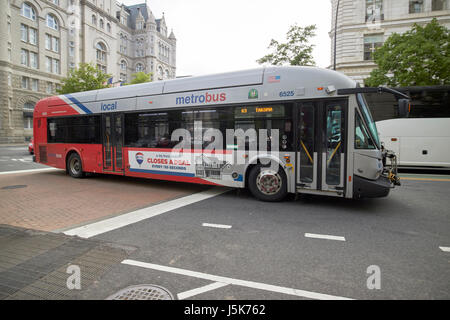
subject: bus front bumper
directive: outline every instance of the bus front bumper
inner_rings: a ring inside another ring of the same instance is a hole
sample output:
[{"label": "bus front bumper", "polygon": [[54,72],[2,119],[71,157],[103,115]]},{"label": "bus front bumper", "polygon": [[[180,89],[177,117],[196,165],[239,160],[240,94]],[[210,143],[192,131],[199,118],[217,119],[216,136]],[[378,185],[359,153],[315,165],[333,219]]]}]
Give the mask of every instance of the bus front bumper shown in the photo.
[{"label": "bus front bumper", "polygon": [[353,198],[368,198],[385,197],[389,194],[391,187],[392,189],[392,184],[388,177],[381,176],[376,180],[371,180],[367,179],[354,175],[353,184]]}]

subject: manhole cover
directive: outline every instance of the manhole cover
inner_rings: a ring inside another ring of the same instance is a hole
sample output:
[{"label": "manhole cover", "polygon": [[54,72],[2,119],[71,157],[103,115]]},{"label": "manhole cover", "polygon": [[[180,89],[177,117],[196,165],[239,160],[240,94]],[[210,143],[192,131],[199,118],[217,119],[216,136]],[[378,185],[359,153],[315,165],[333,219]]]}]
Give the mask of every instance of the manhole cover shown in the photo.
[{"label": "manhole cover", "polygon": [[139,285],[135,286],[131,286],[121,290],[114,294],[105,299],[107,300],[173,300],[173,296],[171,295],[169,291],[159,286],[151,285]]},{"label": "manhole cover", "polygon": [[26,185],[9,185],[11,186],[7,186],[0,188],[3,189],[15,189],[24,188],[28,186]]}]

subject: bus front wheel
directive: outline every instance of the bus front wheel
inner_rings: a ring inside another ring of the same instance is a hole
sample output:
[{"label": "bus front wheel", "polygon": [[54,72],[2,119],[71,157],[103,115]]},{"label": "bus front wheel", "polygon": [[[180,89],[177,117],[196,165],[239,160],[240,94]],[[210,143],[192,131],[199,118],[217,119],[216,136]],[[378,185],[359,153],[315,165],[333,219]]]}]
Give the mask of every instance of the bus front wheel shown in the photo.
[{"label": "bus front wheel", "polygon": [[259,164],[252,168],[249,174],[249,178],[248,185],[251,192],[257,199],[264,201],[281,201],[287,194],[287,180],[286,175],[284,171],[280,166],[276,172],[272,168]]},{"label": "bus front wheel", "polygon": [[68,167],[68,171],[71,177],[77,178],[81,178],[85,175],[82,169],[82,164],[80,156],[76,153],[72,153],[69,158],[67,163]]}]

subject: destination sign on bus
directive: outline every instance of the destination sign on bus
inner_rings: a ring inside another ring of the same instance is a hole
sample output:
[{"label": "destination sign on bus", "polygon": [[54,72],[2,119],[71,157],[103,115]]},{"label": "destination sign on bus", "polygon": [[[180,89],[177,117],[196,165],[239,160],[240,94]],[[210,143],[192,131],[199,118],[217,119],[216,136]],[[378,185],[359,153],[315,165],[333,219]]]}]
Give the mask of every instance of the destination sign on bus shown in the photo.
[{"label": "destination sign on bus", "polygon": [[235,109],[235,117],[238,118],[242,118],[266,116],[271,117],[283,117],[284,115],[284,106],[282,105],[272,105],[270,106],[253,106],[239,107]]}]

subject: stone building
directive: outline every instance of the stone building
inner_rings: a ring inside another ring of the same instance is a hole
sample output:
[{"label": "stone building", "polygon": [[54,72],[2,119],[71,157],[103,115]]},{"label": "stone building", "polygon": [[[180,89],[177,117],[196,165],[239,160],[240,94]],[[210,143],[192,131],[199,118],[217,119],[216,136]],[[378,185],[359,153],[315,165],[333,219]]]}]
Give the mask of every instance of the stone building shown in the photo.
[{"label": "stone building", "polygon": [[164,15],[157,20],[146,3],[130,6],[126,6],[113,0],[1,0],[7,2],[0,7],[0,143],[19,143],[29,140],[32,135],[32,115],[35,103],[42,98],[55,94],[62,78],[66,77],[70,69],[74,68],[81,62],[91,62],[112,76],[110,82],[114,85],[132,80],[132,74],[140,71],[153,73],[153,81],[176,77],[176,39],[173,31],[169,34]]},{"label": "stone building", "polygon": [[435,18],[443,25],[450,29],[450,0],[332,0],[332,28],[329,34],[331,39],[331,64],[330,68],[334,68],[334,49],[336,8],[339,1],[337,21],[336,54],[336,70],[342,72],[361,83],[370,73],[376,66],[373,60],[373,53],[376,48],[382,45],[387,38],[393,33],[403,33],[411,28],[414,23],[425,25]]}]

